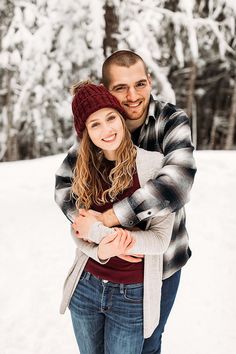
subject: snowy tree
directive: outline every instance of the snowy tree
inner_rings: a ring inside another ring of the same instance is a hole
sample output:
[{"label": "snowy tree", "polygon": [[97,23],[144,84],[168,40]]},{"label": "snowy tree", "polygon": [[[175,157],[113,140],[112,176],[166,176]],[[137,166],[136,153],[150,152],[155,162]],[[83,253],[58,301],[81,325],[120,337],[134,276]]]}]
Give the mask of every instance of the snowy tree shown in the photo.
[{"label": "snowy tree", "polygon": [[[120,23],[119,48],[128,48],[136,51],[144,57],[151,71],[154,81],[154,86],[160,98],[171,102],[175,102],[183,108],[192,119],[193,132],[195,144],[202,148],[225,148],[225,134],[220,138],[213,134],[214,127],[234,135],[234,132],[227,132],[227,122],[230,114],[228,110],[233,93],[232,83],[235,79],[235,45],[235,24],[236,10],[233,2],[226,0],[196,0],[181,0],[177,1],[167,0],[152,1],[148,0],[138,1],[134,0],[128,1],[116,0]],[[209,107],[213,106],[217,92],[224,97],[221,104],[210,111]],[[210,85],[204,80],[209,74]],[[220,83],[221,75],[228,79]],[[215,91],[210,100],[207,100],[212,91]],[[216,118],[220,115],[224,112],[222,119]],[[200,119],[205,116],[205,122]],[[223,90],[219,92],[219,87]]]},{"label": "snowy tree", "polygon": [[72,125],[70,86],[76,81],[89,78],[99,82],[101,75],[101,68],[104,57],[118,49],[127,49],[134,50],[144,58],[150,70],[153,80],[153,90],[159,99],[175,103],[186,111],[192,120],[193,136],[195,144],[200,148],[222,149],[234,147],[236,142],[235,91],[236,44],[235,35],[236,6],[233,0],[96,0],[87,1],[25,0],[2,0],[0,7],[1,12],[0,43],[0,161],[37,157],[64,151],[71,145],[74,139]]},{"label": "snowy tree", "polygon": [[14,5],[14,12],[10,24],[5,30],[5,34],[2,40],[2,49],[0,59],[2,74],[11,104],[2,107],[2,113],[1,156],[2,160],[36,157],[62,151],[73,142],[69,88],[73,82],[89,76],[98,78],[103,56],[102,46],[104,28],[103,5],[99,0],[91,2],[83,1],[79,3],[72,1],[53,1],[38,0],[36,1],[16,1]]}]

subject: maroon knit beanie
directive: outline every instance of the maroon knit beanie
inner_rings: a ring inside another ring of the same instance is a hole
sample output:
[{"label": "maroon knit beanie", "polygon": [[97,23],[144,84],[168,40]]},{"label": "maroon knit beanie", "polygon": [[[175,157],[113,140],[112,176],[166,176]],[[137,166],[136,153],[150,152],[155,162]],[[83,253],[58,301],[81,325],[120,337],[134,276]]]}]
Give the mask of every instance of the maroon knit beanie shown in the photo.
[{"label": "maroon knit beanie", "polygon": [[125,120],[127,117],[127,115],[117,99],[102,85],[97,85],[90,83],[85,83],[78,87],[76,92],[73,98],[72,105],[72,109],[74,117],[74,124],[77,134],[81,137],[85,127],[85,123],[89,116],[93,113],[100,109],[105,108],[112,108],[118,111],[123,117]]}]

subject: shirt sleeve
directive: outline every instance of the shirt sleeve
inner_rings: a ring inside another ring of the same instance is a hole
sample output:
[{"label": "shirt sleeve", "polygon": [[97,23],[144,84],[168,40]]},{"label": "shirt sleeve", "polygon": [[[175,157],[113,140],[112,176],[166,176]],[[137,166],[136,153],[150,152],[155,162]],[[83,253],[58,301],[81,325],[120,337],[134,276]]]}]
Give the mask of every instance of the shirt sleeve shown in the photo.
[{"label": "shirt sleeve", "polygon": [[55,180],[55,188],[54,197],[56,202],[68,219],[72,222],[76,213],[75,200],[71,194],[71,190],[73,174],[73,170],[76,164],[77,152],[79,147],[79,143],[77,141],[70,149],[67,155],[59,168],[56,173]]},{"label": "shirt sleeve", "polygon": [[113,205],[113,209],[121,225],[125,227],[130,227],[135,225],[139,222],[146,219],[151,218],[156,215],[163,216],[173,212],[184,206],[189,200],[189,196],[196,171],[196,167],[193,152],[194,148],[191,139],[191,131],[189,123],[189,119],[185,113],[181,110],[176,109],[175,106],[168,104],[158,118],[158,133],[156,138],[164,156],[162,167],[157,174],[156,178],[147,182],[144,186],[136,191],[129,197]]}]

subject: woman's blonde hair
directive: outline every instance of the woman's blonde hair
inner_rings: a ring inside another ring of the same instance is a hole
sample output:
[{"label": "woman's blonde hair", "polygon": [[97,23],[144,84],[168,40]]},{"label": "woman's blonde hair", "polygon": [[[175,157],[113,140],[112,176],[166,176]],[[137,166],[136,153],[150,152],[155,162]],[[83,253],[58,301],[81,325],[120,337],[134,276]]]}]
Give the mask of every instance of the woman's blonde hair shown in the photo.
[{"label": "woman's blonde hair", "polygon": [[[76,208],[82,208],[89,209],[92,204],[101,205],[114,200],[118,194],[123,192],[127,188],[132,185],[133,175],[135,171],[136,149],[132,142],[130,134],[122,116],[117,112],[121,118],[124,130],[124,135],[121,143],[116,152],[116,159],[114,169],[113,167],[109,173],[105,157],[102,150],[95,146],[91,140],[88,134],[87,128],[84,129],[83,134],[79,148],[76,164],[73,174],[72,193],[76,200]],[[103,191],[103,187],[102,180],[109,184],[109,188]]]}]

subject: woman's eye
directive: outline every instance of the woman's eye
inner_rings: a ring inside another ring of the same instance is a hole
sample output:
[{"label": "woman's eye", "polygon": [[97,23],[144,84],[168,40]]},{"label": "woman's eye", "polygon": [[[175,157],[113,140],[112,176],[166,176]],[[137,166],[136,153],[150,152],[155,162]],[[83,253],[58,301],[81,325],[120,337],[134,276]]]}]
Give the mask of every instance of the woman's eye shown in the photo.
[{"label": "woman's eye", "polygon": [[93,123],[91,126],[91,128],[94,128],[98,126],[100,124],[96,123]]},{"label": "woman's eye", "polygon": [[108,121],[114,120],[116,117],[117,116],[110,116],[109,118],[108,116]]}]

